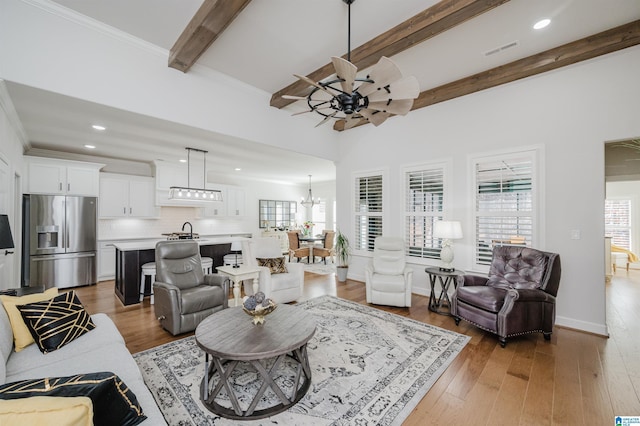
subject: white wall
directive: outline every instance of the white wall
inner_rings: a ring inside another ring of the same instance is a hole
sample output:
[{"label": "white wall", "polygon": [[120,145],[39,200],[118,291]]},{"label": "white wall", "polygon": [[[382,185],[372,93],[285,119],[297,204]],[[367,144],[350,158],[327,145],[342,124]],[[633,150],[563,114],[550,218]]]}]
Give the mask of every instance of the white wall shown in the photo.
[{"label": "white wall", "polygon": [[[340,161],[336,162],[337,172],[338,227],[353,237],[352,209],[352,172],[385,167],[389,172],[389,218],[384,225],[386,235],[403,235],[401,166],[432,160],[451,160],[453,165],[452,207],[449,217],[462,221],[465,239],[455,241],[456,267],[469,269],[472,264],[473,237],[469,155],[542,144],[544,149],[543,204],[543,230],[540,248],[561,254],[562,278],[557,301],[557,323],[601,334],[606,334],[603,237],[604,231],[604,141],[640,136],[637,104],[640,97],[640,46],[622,51],[558,70],[411,112],[405,117],[394,117],[379,127],[365,126],[345,132],[340,141]],[[414,286],[418,292],[424,292],[429,285],[422,265],[415,267]],[[368,258],[354,258],[348,275],[363,280],[363,267]],[[570,240],[570,230],[581,230],[581,240]]]},{"label": "white wall", "polygon": [[8,190],[8,194],[0,202],[0,213],[8,214],[15,246],[14,254],[7,256],[0,252],[0,262],[2,267],[0,271],[0,289],[20,287],[20,281],[21,217],[21,185],[19,180],[23,177],[23,146],[26,142],[26,137],[7,92],[4,82],[0,79],[0,161],[9,164],[7,188],[1,190]]},{"label": "white wall", "polygon": [[[3,0],[0,6],[0,78],[10,81],[101,104],[214,132],[283,148],[327,159],[335,159],[337,134],[328,126],[310,131],[317,120],[303,119],[292,120],[289,112],[268,106],[271,95],[197,64],[186,74],[166,66],[169,52],[71,12],[51,2],[36,0]],[[246,125],[248,116],[252,125]]]}]

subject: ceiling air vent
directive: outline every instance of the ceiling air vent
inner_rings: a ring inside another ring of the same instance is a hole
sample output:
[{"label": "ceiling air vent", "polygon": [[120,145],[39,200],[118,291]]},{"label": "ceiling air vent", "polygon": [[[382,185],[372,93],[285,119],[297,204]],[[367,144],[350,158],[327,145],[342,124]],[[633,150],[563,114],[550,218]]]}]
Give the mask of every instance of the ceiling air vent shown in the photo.
[{"label": "ceiling air vent", "polygon": [[513,41],[511,42],[506,44],[495,48],[485,52],[484,55],[486,56],[490,56],[497,53],[502,52],[508,49],[518,46],[518,41]]}]

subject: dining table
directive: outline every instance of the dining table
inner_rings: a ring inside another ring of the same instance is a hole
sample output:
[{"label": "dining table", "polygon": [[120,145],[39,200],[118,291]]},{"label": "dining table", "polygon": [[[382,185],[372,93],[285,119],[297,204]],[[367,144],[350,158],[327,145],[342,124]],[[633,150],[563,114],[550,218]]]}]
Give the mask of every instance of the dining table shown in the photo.
[{"label": "dining table", "polygon": [[311,259],[315,260],[314,256],[313,255],[314,243],[319,242],[323,242],[323,246],[325,237],[324,235],[320,235],[318,236],[299,236],[298,239],[301,243],[304,243],[309,247],[310,251],[308,261],[308,263],[311,263]]}]

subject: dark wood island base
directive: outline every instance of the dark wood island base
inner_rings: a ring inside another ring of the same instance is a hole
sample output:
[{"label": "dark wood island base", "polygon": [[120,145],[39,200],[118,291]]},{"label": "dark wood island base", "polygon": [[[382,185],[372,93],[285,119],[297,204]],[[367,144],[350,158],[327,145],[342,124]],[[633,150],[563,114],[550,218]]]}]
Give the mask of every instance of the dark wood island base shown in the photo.
[{"label": "dark wood island base", "polygon": [[[146,263],[151,262],[155,262],[155,248],[150,249],[130,250],[121,250],[116,245],[116,262],[115,285],[115,293],[124,305],[138,304],[140,300],[141,266]],[[213,262],[214,272],[216,267],[224,264],[223,259],[225,255],[230,253],[231,243],[212,244],[200,244],[200,250],[201,256],[213,258]]]}]

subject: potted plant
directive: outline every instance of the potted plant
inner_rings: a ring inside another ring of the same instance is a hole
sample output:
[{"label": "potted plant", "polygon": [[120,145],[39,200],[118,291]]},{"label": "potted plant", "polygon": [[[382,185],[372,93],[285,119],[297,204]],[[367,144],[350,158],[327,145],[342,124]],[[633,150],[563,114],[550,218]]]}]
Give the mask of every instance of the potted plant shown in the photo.
[{"label": "potted plant", "polygon": [[350,258],[351,251],[348,238],[338,230],[336,236],[336,241],[335,246],[337,262],[336,269],[337,271],[338,281],[342,282],[346,281],[348,270],[349,256]]}]

